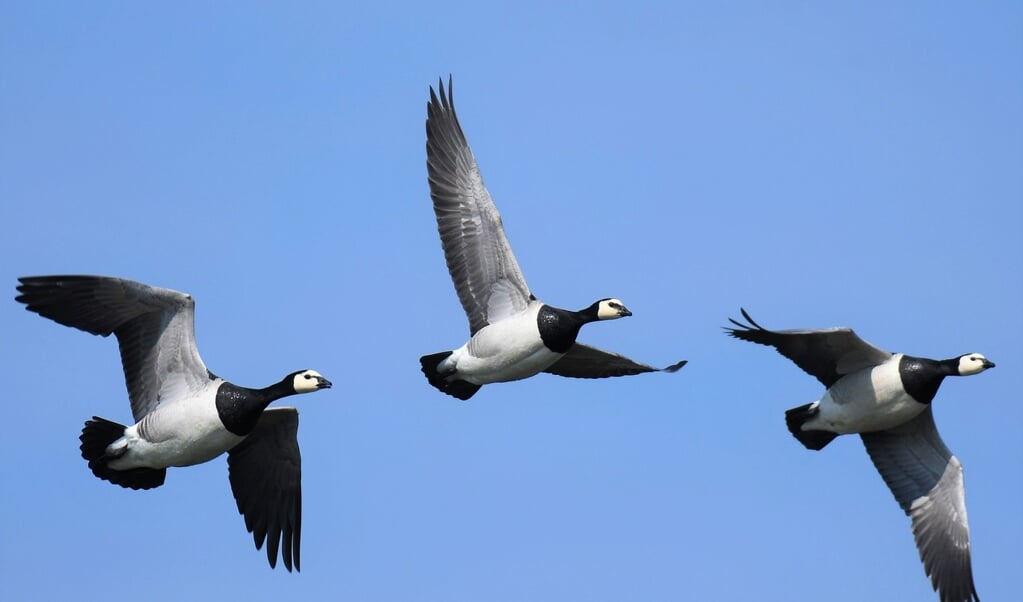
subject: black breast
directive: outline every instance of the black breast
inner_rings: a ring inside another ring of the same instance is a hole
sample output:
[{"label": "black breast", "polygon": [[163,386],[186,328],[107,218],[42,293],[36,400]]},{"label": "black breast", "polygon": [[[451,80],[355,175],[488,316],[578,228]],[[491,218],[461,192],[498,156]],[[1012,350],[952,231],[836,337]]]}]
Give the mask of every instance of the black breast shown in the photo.
[{"label": "black breast", "polygon": [[228,382],[223,382],[216,393],[216,407],[220,420],[228,431],[239,436],[246,436],[253,430],[266,405],[262,400],[258,391],[239,387]]},{"label": "black breast", "polygon": [[913,399],[921,403],[928,404],[933,400],[940,385],[947,373],[941,363],[934,360],[913,357],[904,355],[900,360],[899,369],[900,378],[904,389]]},{"label": "black breast", "polygon": [[538,312],[537,321],[538,328],[542,341],[547,348],[556,353],[566,353],[574,344],[580,329],[584,322],[573,312],[552,307],[548,305],[543,305]]}]

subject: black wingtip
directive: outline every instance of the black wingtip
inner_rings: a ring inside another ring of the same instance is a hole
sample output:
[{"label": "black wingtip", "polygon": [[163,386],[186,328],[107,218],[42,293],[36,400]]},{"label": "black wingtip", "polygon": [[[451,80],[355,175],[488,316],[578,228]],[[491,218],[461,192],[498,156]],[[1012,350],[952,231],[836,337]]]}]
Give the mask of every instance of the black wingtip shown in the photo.
[{"label": "black wingtip", "polygon": [[439,103],[440,105],[437,93],[433,86],[429,86],[430,96],[430,101],[428,101],[427,108],[429,112],[433,108],[431,107],[437,106]]},{"label": "black wingtip", "polygon": [[300,539],[301,515],[299,514],[296,518],[295,528],[289,532],[285,532],[286,545],[282,549],[284,564],[290,573],[293,566],[295,572],[300,572]]},{"label": "black wingtip", "polygon": [[723,328],[729,336],[740,339],[749,341],[758,342],[751,338],[749,333],[762,332],[766,333],[770,331],[758,324],[749,314],[744,308],[740,307],[741,314],[746,323],[743,323],[729,316],[728,320],[734,327],[725,326]]},{"label": "black wingtip", "polygon": [[437,91],[434,90],[433,86],[430,86],[431,102],[435,105],[439,105],[445,110],[453,110],[454,106],[453,97],[453,78],[450,73],[446,89],[442,76],[438,78]]},{"label": "black wingtip", "polygon": [[740,311],[744,319],[745,319],[752,325],[758,328],[763,328],[753,320],[747,311],[742,307],[740,307]]},{"label": "black wingtip", "polygon": [[293,570],[300,572],[300,543],[299,539],[300,517],[297,522],[295,531],[283,531],[270,529],[266,523],[253,523],[240,508],[239,512],[243,514],[246,526],[252,535],[256,550],[262,550],[265,542],[266,547],[265,551],[270,568],[276,570],[279,552],[285,568],[290,574]]},{"label": "black wingtip", "polygon": [[22,276],[17,279],[19,283],[16,288],[17,292],[19,293],[15,298],[16,302],[24,304],[27,311],[34,311],[31,306],[31,300],[28,295],[33,285],[34,281],[39,281],[42,277]]},{"label": "black wingtip", "polygon": [[666,367],[660,371],[668,373],[673,373],[678,371],[688,363],[688,360],[681,360],[681,361]]},{"label": "black wingtip", "polygon": [[748,330],[767,330],[767,329],[758,324],[743,307],[740,307],[741,316],[746,320],[747,324],[742,324],[734,320],[729,319],[734,323]]},{"label": "black wingtip", "polygon": [[453,80],[450,74],[446,89],[442,78],[438,78],[437,89],[430,85],[430,99],[427,104],[427,114],[426,127],[428,156],[430,145],[430,140],[434,135],[433,128],[442,126],[432,126],[431,122],[436,120],[443,124],[448,120],[448,115],[453,118],[455,131],[459,137],[465,138],[458,122],[453,100]]}]

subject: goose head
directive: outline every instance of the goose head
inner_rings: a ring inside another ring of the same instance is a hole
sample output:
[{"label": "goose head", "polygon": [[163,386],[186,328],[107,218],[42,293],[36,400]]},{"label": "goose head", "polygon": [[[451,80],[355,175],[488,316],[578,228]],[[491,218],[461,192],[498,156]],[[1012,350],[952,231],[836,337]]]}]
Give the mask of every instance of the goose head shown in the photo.
[{"label": "goose head", "polygon": [[292,387],[296,394],[313,392],[322,389],[330,388],[332,383],[314,370],[301,370],[290,375]]},{"label": "goose head", "polygon": [[963,355],[958,358],[957,374],[961,376],[967,376],[981,373],[987,369],[995,367],[995,364],[979,353],[972,353]]},{"label": "goose head", "polygon": [[614,298],[606,298],[598,301],[592,306],[596,311],[596,318],[599,320],[611,320],[631,316],[632,312],[625,307],[621,300]]}]

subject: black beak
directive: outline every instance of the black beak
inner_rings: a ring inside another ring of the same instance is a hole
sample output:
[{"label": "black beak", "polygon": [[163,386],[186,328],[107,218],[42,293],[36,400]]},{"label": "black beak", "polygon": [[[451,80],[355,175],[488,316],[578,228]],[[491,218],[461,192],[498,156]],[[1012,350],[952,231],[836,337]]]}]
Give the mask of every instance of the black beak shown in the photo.
[{"label": "black beak", "polygon": [[990,361],[984,359],[983,366],[986,369],[991,368],[995,368],[996,364]]},{"label": "black beak", "polygon": [[328,380],[322,377],[317,377],[317,388],[319,389],[332,388],[332,383]]},{"label": "black beak", "polygon": [[622,306],[619,311],[619,316],[624,317],[632,316],[633,315],[631,311],[626,308],[627,307]]}]

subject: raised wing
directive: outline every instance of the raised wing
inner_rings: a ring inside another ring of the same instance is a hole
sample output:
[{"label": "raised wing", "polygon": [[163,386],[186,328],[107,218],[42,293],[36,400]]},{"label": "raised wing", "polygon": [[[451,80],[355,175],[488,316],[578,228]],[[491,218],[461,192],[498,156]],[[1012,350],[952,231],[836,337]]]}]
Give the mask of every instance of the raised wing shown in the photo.
[{"label": "raised wing", "polygon": [[301,494],[301,458],[297,439],[298,413],[294,407],[280,407],[265,410],[252,433],[228,452],[229,479],[239,512],[244,518],[247,530],[252,533],[257,551],[266,540],[266,551],[270,567],[276,567],[279,547],[287,571],[300,570]]},{"label": "raised wing", "polygon": [[505,234],[500,215],[485,186],[480,171],[455,113],[450,79],[446,95],[443,81],[439,82],[439,97],[431,86],[426,125],[427,139],[426,147],[429,182],[438,228],[447,265],[473,334],[487,325],[524,309],[532,297]]},{"label": "raised wing", "polygon": [[749,324],[744,324],[733,319],[728,320],[738,328],[726,328],[727,333],[736,338],[773,347],[780,353],[798,365],[801,369],[818,379],[825,387],[829,387],[843,376],[865,368],[876,366],[888,360],[893,355],[866,342],[847,327],[818,330],[795,330],[773,331],[765,329],[755,322],[745,310],[741,309],[742,315]]},{"label": "raised wing", "polygon": [[865,447],[873,462],[903,510],[911,517],[914,536],[925,570],[942,602],[962,602],[979,601],[972,574],[969,535],[962,466],[945,445],[937,432],[930,406],[917,417],[895,429],[861,434]]},{"label": "raised wing", "polygon": [[664,368],[657,368],[649,365],[636,362],[624,356],[578,343],[575,343],[565,355],[544,371],[555,375],[578,378],[600,378],[632,375],[649,372],[675,372],[686,364],[686,359]]},{"label": "raised wing", "polygon": [[71,276],[20,277],[19,295],[16,300],[27,305],[27,309],[64,325],[102,336],[115,334],[118,340],[126,384],[134,417],[137,422],[161,403],[177,400],[199,391],[207,384],[212,377],[199,356],[194,335],[194,300],[187,294],[120,278],[75,275]]}]

